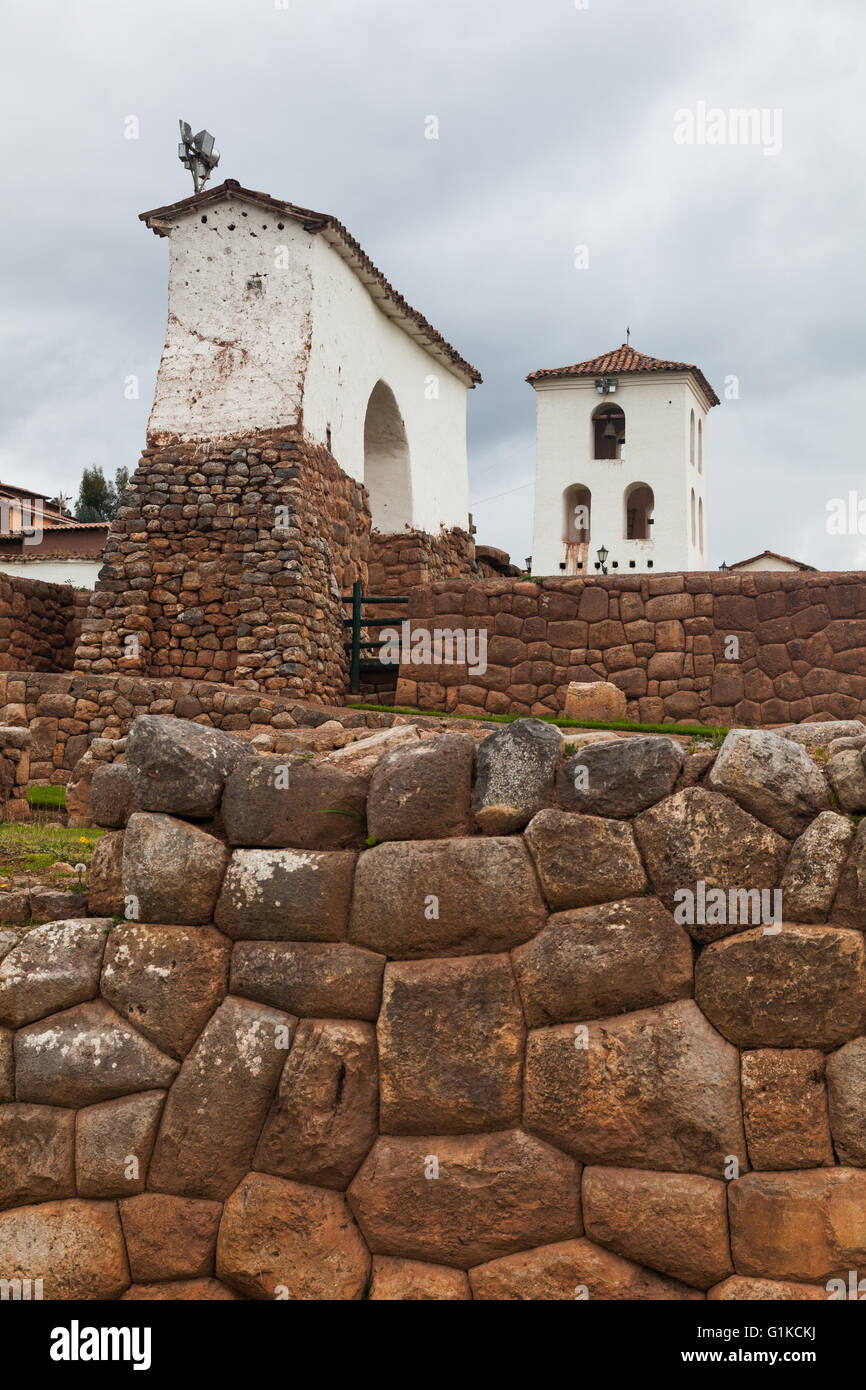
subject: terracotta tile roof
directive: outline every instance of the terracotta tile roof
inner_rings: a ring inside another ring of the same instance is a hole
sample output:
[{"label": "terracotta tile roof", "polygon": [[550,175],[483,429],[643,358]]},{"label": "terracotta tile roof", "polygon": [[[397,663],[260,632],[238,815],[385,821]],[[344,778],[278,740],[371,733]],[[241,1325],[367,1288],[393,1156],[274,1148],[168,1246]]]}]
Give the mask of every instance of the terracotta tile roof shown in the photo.
[{"label": "terracotta tile roof", "polygon": [[243,187],[233,179],[174,203],[140,214],[140,219],[158,235],[169,235],[171,222],[177,215],[209,206],[229,198],[234,198],[257,205],[274,214],[297,221],[309,232],[324,235],[326,239],[349,265],[387,315],[398,320],[407,332],[435,356],[447,364],[472,387],[482,381],[480,373],[459,354],[418,311],[412,308],[386,279],[343,225],[332,215],[315,212]]},{"label": "terracotta tile roof", "polygon": [[546,380],[611,374],[622,375],[650,372],[685,372],[693,374],[702,387],[712,406],[720,403],[712,387],[699,369],[691,364],[654,358],[638,352],[627,343],[618,348],[588,361],[556,369],[541,369],[530,374],[526,379],[530,383]]},{"label": "terracotta tile roof", "polygon": [[793,565],[799,570],[817,572],[816,567],[770,550],[765,551],[729,566],[730,570],[737,570],[758,560],[766,558],[772,558]]}]

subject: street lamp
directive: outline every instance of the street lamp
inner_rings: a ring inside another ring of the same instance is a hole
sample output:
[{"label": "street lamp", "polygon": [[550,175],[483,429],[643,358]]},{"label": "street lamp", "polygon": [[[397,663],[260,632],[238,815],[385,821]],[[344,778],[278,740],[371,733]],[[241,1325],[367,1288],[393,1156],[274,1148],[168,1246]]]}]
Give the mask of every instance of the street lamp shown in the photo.
[{"label": "street lamp", "polygon": [[727,571],[731,568],[726,562],[722,562],[718,568],[722,571]]},{"label": "street lamp", "polygon": [[603,545],[597,550],[597,556],[601,569],[602,574],[606,575],[607,573],[606,563],[609,555],[608,549]]}]

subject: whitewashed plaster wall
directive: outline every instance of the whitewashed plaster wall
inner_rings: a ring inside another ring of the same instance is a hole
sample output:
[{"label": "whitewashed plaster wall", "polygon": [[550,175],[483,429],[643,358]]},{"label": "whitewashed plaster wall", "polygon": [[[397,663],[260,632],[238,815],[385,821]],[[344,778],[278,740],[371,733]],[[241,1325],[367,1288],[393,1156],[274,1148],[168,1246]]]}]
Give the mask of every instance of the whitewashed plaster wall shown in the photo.
[{"label": "whitewashed plaster wall", "polygon": [[16,577],[56,583],[69,583],[72,587],[93,589],[100,570],[104,562],[100,556],[93,559],[67,559],[14,561],[0,560],[0,573]]},{"label": "whitewashed plaster wall", "polygon": [[167,332],[148,429],[150,443],[203,439],[290,426],[302,420],[305,433],[317,443],[327,444],[345,472],[364,482],[364,426],[369,398],[380,380],[390,386],[405,426],[411,474],[411,527],[430,531],[468,525],[468,471],[466,445],[467,384],[414,339],[379,307],[352,269],[323,236],[241,199],[230,199],[178,215],[171,228]]},{"label": "whitewashed plaster wall", "polygon": [[[312,345],[304,392],[304,427],[311,437],[323,443],[330,425],[332,451],[343,469],[357,480],[364,480],[364,425],[369,398],[380,379],[390,387],[405,425],[410,457],[413,528],[437,533],[441,527],[468,527],[468,472],[466,438],[467,385],[380,309],[349,266],[322,236],[313,247]],[[373,522],[377,525],[376,498],[372,496]]]},{"label": "whitewashed plaster wall", "polygon": [[[651,558],[653,572],[699,570],[708,568],[706,478],[707,474],[706,419],[708,404],[689,373],[656,373],[619,377],[615,394],[599,396],[592,377],[534,382],[537,398],[537,441],[532,574],[557,575],[564,560],[563,491],[575,483],[591,489],[589,572],[594,573],[596,551],[604,544],[609,552],[608,567],[617,559],[619,572],[628,573],[633,559],[635,572],[646,572]],[[626,437],[624,460],[594,460],[592,414],[599,405],[618,405],[625,413]],[[655,504],[652,540],[626,540],[624,494],[632,483],[645,483],[653,489]],[[690,411],[695,410],[695,463],[690,462]],[[695,493],[696,532],[694,545],[691,538],[691,492]],[[702,461],[698,467],[698,420],[702,420]],[[701,549],[697,521],[703,503],[703,545]]]}]

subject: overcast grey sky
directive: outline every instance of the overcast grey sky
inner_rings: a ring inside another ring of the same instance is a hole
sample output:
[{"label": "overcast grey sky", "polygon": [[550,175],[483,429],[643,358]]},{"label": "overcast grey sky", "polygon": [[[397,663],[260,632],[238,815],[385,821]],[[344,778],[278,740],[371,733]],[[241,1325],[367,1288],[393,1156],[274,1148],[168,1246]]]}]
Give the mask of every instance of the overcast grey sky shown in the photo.
[{"label": "overcast grey sky", "polygon": [[[866,501],[862,422],[866,398],[863,111],[866,6],[859,0],[577,0],[286,0],[44,0],[3,0],[3,313],[0,479],[75,494],[85,464],[134,467],[141,448],[164,334],[168,248],[137,221],[138,212],[188,195],[189,177],[176,160],[177,117],[214,130],[222,157],[218,175],[339,217],[396,287],[482,372],[485,384],[470,394],[470,473],[479,541],[504,546],[520,562],[530,552],[535,404],[527,372],[587,359],[630,339],[643,353],[698,363],[721,396],[726,378],[737,376],[740,395],[712,411],[707,436],[709,560],[731,562],[768,547],[828,568],[866,568],[866,535],[828,535],[825,504],[854,490]],[[768,156],[759,145],[683,145],[674,140],[676,111],[707,107],[782,110],[782,148]],[[124,379],[140,376],[140,400],[124,399]],[[128,116],[139,118],[140,139],[124,138]],[[424,138],[429,115],[439,118],[439,140]],[[588,246],[589,268],[574,268],[578,245]]]}]

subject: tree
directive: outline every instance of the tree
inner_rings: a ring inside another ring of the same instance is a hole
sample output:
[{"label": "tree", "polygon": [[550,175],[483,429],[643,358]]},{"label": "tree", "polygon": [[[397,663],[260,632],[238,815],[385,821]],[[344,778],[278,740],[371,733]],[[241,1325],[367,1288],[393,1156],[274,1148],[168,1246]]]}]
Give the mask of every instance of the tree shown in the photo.
[{"label": "tree", "polygon": [[110,521],[114,518],[122,496],[128,484],[129,474],[126,468],[117,468],[114,483],[105,479],[101,466],[94,465],[84,469],[75,510],[77,520],[84,522]]}]

